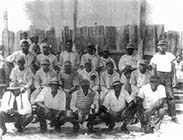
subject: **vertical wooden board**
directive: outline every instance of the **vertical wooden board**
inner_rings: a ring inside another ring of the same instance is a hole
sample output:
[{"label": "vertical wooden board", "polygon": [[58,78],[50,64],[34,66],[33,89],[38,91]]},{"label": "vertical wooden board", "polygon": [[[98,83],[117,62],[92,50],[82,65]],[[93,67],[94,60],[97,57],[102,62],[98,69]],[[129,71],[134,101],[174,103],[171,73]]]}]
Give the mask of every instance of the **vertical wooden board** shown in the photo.
[{"label": "vertical wooden board", "polygon": [[156,37],[156,44],[159,40],[164,39],[165,39],[164,32],[164,25],[155,25]]},{"label": "vertical wooden board", "polygon": [[10,54],[9,47],[9,36],[8,38],[9,35],[9,31],[6,29],[4,29],[2,33],[2,43],[4,51],[4,56],[6,57]]},{"label": "vertical wooden board", "polygon": [[89,42],[94,43],[92,44],[97,44],[97,41],[95,35],[95,29],[96,28],[92,27],[87,28],[89,29]]},{"label": "vertical wooden board", "polygon": [[82,27],[81,30],[81,38],[84,46],[86,46],[89,41],[89,31],[88,27],[84,26],[86,27]]},{"label": "vertical wooden board", "polygon": [[15,36],[14,47],[14,51],[20,50],[21,48],[20,47],[21,33],[24,31],[21,30],[17,32]]},{"label": "vertical wooden board", "polygon": [[123,26],[121,27],[120,27],[118,31],[119,45],[119,49],[120,51],[124,51],[125,53],[126,47],[126,46],[129,40],[128,31],[128,26]]},{"label": "vertical wooden board", "polygon": [[40,29],[36,29],[36,34],[35,35],[39,37],[39,43],[40,43],[45,39],[46,35],[45,36],[45,31]]},{"label": "vertical wooden board", "polygon": [[77,28],[76,30],[76,34],[74,42],[75,44],[75,49],[77,52],[81,52],[79,51],[82,50],[83,46],[81,35],[81,28]]},{"label": "vertical wooden board", "polygon": [[57,41],[56,40],[55,29],[53,26],[50,30],[46,31],[46,37],[49,44],[51,44],[51,45],[55,54],[56,50],[57,52],[57,43],[56,45]]},{"label": "vertical wooden board", "polygon": [[112,26],[106,26],[105,31],[106,29],[106,37],[105,35],[106,43],[106,47],[108,47],[103,49],[116,50],[117,48],[116,42],[117,38],[116,40],[117,36],[117,32],[116,27]]},{"label": "vertical wooden board", "polygon": [[128,26],[129,38],[129,42],[134,44],[137,50],[138,43],[137,45],[138,41],[138,36],[137,29],[138,31],[137,25],[130,25]]},{"label": "vertical wooden board", "polygon": [[175,55],[176,55],[177,50],[179,46],[178,45],[179,37],[179,33],[175,31],[168,31],[166,37],[168,38],[166,38],[168,41],[168,51],[169,51]]},{"label": "vertical wooden board", "polygon": [[105,46],[104,47],[105,43],[105,39],[104,26],[96,26],[94,30],[96,31],[94,31],[95,35],[95,36],[97,43],[96,45],[98,45],[100,49],[104,48]]},{"label": "vertical wooden board", "polygon": [[64,36],[65,40],[65,41],[70,39],[70,31],[68,26],[65,26],[64,29],[64,34],[65,38]]},{"label": "vertical wooden board", "polygon": [[30,28],[30,37],[36,36],[37,35],[36,28],[35,26],[31,25]]},{"label": "vertical wooden board", "polygon": [[153,55],[156,51],[156,38],[155,25],[146,25],[145,38],[143,46],[144,44],[144,55]]},{"label": "vertical wooden board", "polygon": [[14,32],[10,31],[9,32],[9,50],[10,54],[13,53],[14,49],[14,46],[15,36]]}]

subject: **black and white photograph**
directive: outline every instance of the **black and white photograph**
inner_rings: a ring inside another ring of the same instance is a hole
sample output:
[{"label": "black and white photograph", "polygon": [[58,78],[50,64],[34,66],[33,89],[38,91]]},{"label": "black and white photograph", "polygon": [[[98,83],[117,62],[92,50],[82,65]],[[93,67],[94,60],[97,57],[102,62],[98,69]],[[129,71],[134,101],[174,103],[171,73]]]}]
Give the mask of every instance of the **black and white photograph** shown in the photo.
[{"label": "black and white photograph", "polygon": [[76,139],[123,139],[132,140],[181,139],[183,135],[183,18],[183,0],[0,0],[0,140],[45,140]]}]

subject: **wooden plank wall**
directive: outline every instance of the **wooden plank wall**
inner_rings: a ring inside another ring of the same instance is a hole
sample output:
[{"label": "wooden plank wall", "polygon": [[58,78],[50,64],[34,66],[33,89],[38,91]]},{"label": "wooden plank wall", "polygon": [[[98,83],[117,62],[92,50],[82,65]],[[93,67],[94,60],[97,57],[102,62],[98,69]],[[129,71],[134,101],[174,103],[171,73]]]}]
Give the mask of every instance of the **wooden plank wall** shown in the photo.
[{"label": "wooden plank wall", "polygon": [[[125,53],[125,50],[127,43],[131,42],[135,44],[136,48],[137,49],[138,49],[138,45],[139,26],[135,25],[127,25],[119,27],[111,26],[104,26],[100,26],[87,27],[87,26],[77,28],[76,33],[75,43],[76,51],[80,52],[81,54],[85,52],[86,52],[86,47],[89,42],[93,43],[94,44],[98,44],[99,48],[99,50],[103,50],[106,49],[110,50],[111,54],[114,54],[114,58],[119,55],[120,56]],[[156,52],[156,48],[158,40],[163,39],[167,39],[169,42],[169,46],[168,51],[169,49],[172,53],[176,54],[179,49],[182,45],[179,44],[183,41],[180,41],[180,36],[178,32],[174,31],[164,32],[164,25],[146,25],[145,36],[144,43],[143,41],[144,49],[144,55],[151,55],[151,56]],[[39,36],[39,42],[40,42],[45,38],[47,38],[48,42],[52,45],[55,52],[59,52],[59,53],[63,50],[64,46],[64,42],[69,39],[72,39],[72,36],[73,30],[66,26],[60,31],[58,32],[62,32],[60,36],[56,36],[55,29],[53,27],[48,30],[37,29],[36,27],[32,26],[30,26],[30,30],[27,31],[30,38],[31,37],[36,35]],[[11,49],[6,53],[9,54],[13,52],[13,51],[20,50],[20,48],[19,44],[21,37],[21,33],[24,32],[20,30],[17,33],[9,32],[9,45],[7,42],[7,32],[8,31],[4,32],[3,38],[5,47],[6,49],[8,44]]]}]

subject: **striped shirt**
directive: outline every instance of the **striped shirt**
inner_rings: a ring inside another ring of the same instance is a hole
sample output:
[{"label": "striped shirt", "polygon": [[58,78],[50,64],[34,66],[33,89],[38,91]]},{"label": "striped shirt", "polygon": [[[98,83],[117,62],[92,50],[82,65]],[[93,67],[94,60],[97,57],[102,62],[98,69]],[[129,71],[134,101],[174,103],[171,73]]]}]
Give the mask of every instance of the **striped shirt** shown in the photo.
[{"label": "striped shirt", "polygon": [[75,111],[74,112],[77,110],[79,110],[87,114],[87,112],[88,114],[90,110],[90,106],[93,104],[97,105],[96,106],[96,110],[98,110],[98,94],[91,90],[89,90],[89,92],[85,97],[85,94],[84,94],[82,89],[81,89],[77,91],[75,91],[72,95],[72,97],[70,106],[71,110]]}]

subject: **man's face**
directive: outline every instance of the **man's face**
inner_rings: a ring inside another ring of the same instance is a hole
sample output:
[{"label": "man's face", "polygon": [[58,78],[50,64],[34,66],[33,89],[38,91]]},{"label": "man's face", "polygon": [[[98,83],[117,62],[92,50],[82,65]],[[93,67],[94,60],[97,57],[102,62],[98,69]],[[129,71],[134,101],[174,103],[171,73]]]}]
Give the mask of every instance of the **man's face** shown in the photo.
[{"label": "man's face", "polygon": [[43,46],[43,54],[48,55],[50,50],[49,46]]},{"label": "man's face", "polygon": [[23,33],[22,36],[23,39],[27,39],[28,36],[27,33]]},{"label": "man's face", "polygon": [[42,66],[43,70],[47,72],[49,69],[49,64],[43,64]]},{"label": "man's face", "polygon": [[109,52],[103,52],[103,57],[107,59],[109,56]]},{"label": "man's face", "polygon": [[179,56],[178,55],[176,59],[179,63],[181,61],[181,57]]},{"label": "man's face", "polygon": [[134,53],[134,49],[132,48],[128,48],[127,50],[127,54],[130,55],[132,55]]},{"label": "man's face", "polygon": [[24,68],[25,60],[20,60],[22,61],[18,61],[17,64],[20,70]]},{"label": "man's face", "polygon": [[20,89],[15,89],[17,90],[13,90],[13,94],[14,96],[18,96],[20,93]]},{"label": "man's face", "polygon": [[64,65],[64,71],[67,73],[71,73],[72,67],[72,66],[68,64],[69,65]]},{"label": "man's face", "polygon": [[88,91],[90,87],[90,85],[86,84],[83,85],[81,85],[81,87],[84,92],[84,93],[88,93],[84,91]]},{"label": "man's face", "polygon": [[27,43],[22,43],[21,46],[23,53],[27,53],[29,50],[29,44]]},{"label": "man's face", "polygon": [[72,43],[71,42],[67,42],[66,45],[65,49],[67,50],[65,51],[71,52],[72,50]]},{"label": "man's face", "polygon": [[88,47],[88,53],[91,55],[95,54],[95,51],[97,51],[93,48]]},{"label": "man's face", "polygon": [[122,85],[118,84],[120,85],[116,85],[113,87],[116,94],[117,93],[119,95],[121,91]]},{"label": "man's face", "polygon": [[111,63],[109,64],[108,64],[106,68],[108,73],[113,73],[114,67],[115,66]]},{"label": "man's face", "polygon": [[91,63],[87,63],[86,62],[85,67],[88,72],[89,69],[90,71],[92,67]]},{"label": "man's face", "polygon": [[159,84],[159,81],[156,79],[150,79],[150,83],[152,91],[156,91]]},{"label": "man's face", "polygon": [[158,48],[160,53],[164,54],[167,49],[167,46],[165,45],[159,45]]},{"label": "man's face", "polygon": [[50,85],[52,93],[55,93],[56,94],[58,89],[58,85],[52,84]]},{"label": "man's face", "polygon": [[145,73],[147,69],[146,65],[142,64],[140,64],[139,67],[140,72],[144,74]]}]

